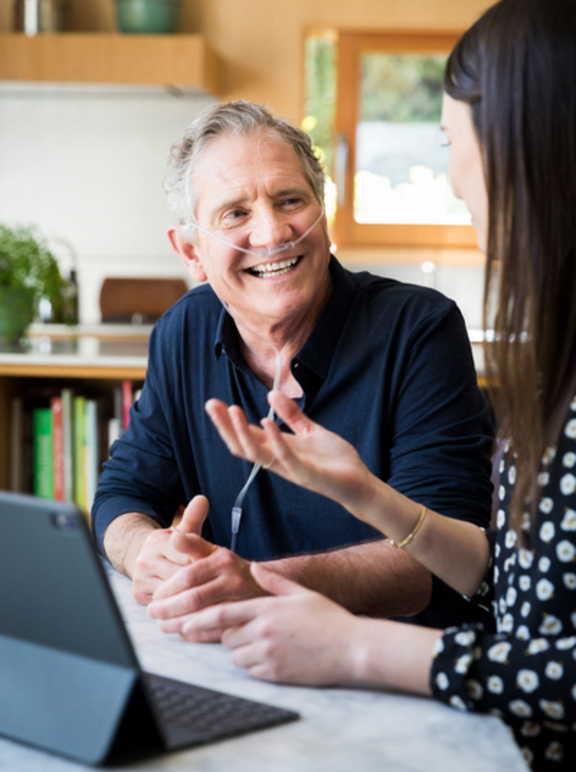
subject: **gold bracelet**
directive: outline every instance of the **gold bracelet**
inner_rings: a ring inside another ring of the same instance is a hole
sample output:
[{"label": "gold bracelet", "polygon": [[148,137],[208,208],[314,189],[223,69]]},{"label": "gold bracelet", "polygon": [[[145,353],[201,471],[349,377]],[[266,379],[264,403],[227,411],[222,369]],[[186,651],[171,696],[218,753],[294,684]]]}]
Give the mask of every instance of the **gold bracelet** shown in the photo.
[{"label": "gold bracelet", "polygon": [[426,515],[427,509],[423,505],[421,514],[419,519],[416,525],[412,531],[408,536],[399,543],[395,543],[394,540],[390,539],[390,544],[394,549],[402,548],[408,545],[413,539],[421,527],[424,521]]}]

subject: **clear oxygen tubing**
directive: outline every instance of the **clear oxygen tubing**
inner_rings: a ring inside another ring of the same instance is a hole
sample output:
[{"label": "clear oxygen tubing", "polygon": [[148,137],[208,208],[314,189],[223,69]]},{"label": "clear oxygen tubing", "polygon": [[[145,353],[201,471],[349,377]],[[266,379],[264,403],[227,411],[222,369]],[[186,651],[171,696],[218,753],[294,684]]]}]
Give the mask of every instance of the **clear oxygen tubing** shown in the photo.
[{"label": "clear oxygen tubing", "polygon": [[260,258],[269,258],[294,249],[316,226],[325,214],[325,209],[323,201],[321,204],[321,211],[318,217],[310,227],[300,236],[294,241],[285,242],[274,247],[270,246],[258,251],[244,248],[236,245],[232,242],[210,230],[204,228],[194,223],[180,226],[180,231],[186,236],[192,228],[207,234],[221,243],[238,251]]},{"label": "clear oxygen tubing", "polygon": [[[236,245],[212,231],[205,229],[194,223],[180,226],[181,232],[186,236],[192,228],[202,231],[216,240],[238,251],[260,258],[269,258],[292,249],[298,244],[315,228],[325,214],[324,202],[321,202],[321,211],[319,216],[309,228],[295,241],[285,242],[275,247],[270,246],[263,250],[256,251],[243,248]],[[236,552],[237,538],[242,517],[242,505],[247,492],[254,479],[262,467],[260,463],[255,463],[243,487],[235,500],[231,513],[231,536],[230,551]],[[279,353],[273,344],[258,335],[237,319],[231,312],[228,304],[223,303],[225,309],[232,317],[237,325],[245,328],[253,335],[272,347],[276,355],[275,375],[272,390],[278,390],[280,385],[281,373],[284,352],[299,328],[297,328]],[[267,416],[270,420],[274,420],[274,412],[271,407]]]}]

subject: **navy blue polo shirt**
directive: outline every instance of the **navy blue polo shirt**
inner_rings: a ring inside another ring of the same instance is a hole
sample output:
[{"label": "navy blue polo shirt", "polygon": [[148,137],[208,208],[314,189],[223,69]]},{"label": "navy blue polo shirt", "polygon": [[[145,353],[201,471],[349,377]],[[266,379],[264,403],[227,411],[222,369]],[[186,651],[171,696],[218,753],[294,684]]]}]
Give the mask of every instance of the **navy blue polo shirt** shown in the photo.
[{"label": "navy blue polo shirt", "polygon": [[[328,303],[308,339],[291,362],[291,371],[305,394],[298,402],[310,418],[352,442],[371,471],[402,493],[442,514],[487,526],[490,517],[491,493],[489,453],[491,434],[486,403],[477,386],[471,349],[464,323],[456,304],[436,291],[364,273],[348,272],[332,257],[330,265],[333,287]],[[211,505],[203,536],[219,545],[230,546],[231,509],[250,472],[251,464],[230,455],[203,407],[213,397],[242,406],[250,422],[256,423],[268,413],[267,389],[248,366],[241,353],[236,326],[208,284],[191,290],[160,319],[151,334],[148,370],[141,397],[131,410],[129,428],[111,449],[111,458],[104,466],[92,512],[94,532],[101,552],[103,531],[115,517],[132,510],[150,515],[163,527],[169,526],[176,511],[198,493],[206,495]],[[336,503],[284,480],[271,472],[260,471],[245,497],[237,553],[250,560],[264,560],[340,547],[381,537],[376,530],[357,520]]]}]

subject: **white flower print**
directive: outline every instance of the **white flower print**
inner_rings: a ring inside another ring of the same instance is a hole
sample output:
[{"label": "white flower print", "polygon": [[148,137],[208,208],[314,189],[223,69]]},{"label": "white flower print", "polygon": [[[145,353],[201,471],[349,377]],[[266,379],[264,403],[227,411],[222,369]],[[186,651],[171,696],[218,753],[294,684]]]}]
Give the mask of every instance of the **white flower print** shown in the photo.
[{"label": "white flower print", "polygon": [[531,528],[531,516],[529,512],[524,512],[522,518],[521,529],[524,530],[530,530]]},{"label": "white flower print", "polygon": [[444,643],[443,638],[441,635],[435,642],[433,648],[433,652],[432,652],[434,657],[436,656],[444,650]]},{"label": "white flower print", "polygon": [[500,485],[498,491],[498,496],[501,501],[504,500],[506,493],[506,491],[503,485]]},{"label": "white flower print", "polygon": [[460,674],[466,674],[469,668],[472,661],[472,655],[468,653],[456,659],[455,666],[455,671]]},{"label": "white flower print", "polygon": [[469,697],[474,700],[479,701],[482,697],[484,691],[482,685],[477,681],[472,679],[468,679],[465,683],[466,690]]},{"label": "white flower print", "polygon": [[497,558],[500,556],[501,548],[500,544],[496,542],[495,547],[495,558]]},{"label": "white flower print", "polygon": [[534,558],[534,553],[524,548],[519,550],[519,556],[518,561],[520,565],[523,569],[529,569],[532,565]]},{"label": "white flower print", "polygon": [[[571,622],[573,627],[576,628],[576,612],[573,612],[570,616]],[[576,658],[576,651],[575,653],[575,660]]]},{"label": "white flower print", "polygon": [[576,411],[576,395],[572,400],[570,404],[570,408],[572,411]]},{"label": "white flower print", "polygon": [[506,642],[500,642],[495,644],[488,649],[487,655],[489,660],[501,663],[507,662],[507,658],[511,648],[511,644]]},{"label": "white flower print", "polygon": [[553,509],[554,503],[552,499],[548,497],[543,497],[540,501],[539,506],[539,510],[545,514],[549,514]]},{"label": "white flower print", "polygon": [[543,455],[542,460],[543,465],[547,465],[552,462],[556,454],[557,449],[554,445],[546,449]]},{"label": "white flower print", "polygon": [[537,480],[538,484],[542,487],[544,487],[549,484],[550,476],[548,472],[542,472],[538,475]]},{"label": "white flower print", "polygon": [[542,579],[537,582],[536,587],[536,594],[539,600],[544,601],[548,600],[553,597],[554,593],[554,586],[548,579]]},{"label": "white flower print", "polygon": [[540,700],[538,704],[542,711],[549,717],[553,719],[560,720],[564,718],[565,712],[564,707],[561,701],[556,701]]},{"label": "white flower print", "polygon": [[531,641],[528,647],[528,654],[536,654],[548,650],[550,647],[548,641],[542,638],[538,638]]},{"label": "white flower print", "polygon": [[518,639],[523,640],[530,640],[530,633],[529,628],[525,625],[519,625],[516,630],[515,634]]},{"label": "white flower print", "polygon": [[563,627],[562,622],[556,617],[552,615],[548,614],[544,614],[544,619],[539,628],[539,632],[544,635],[554,635],[558,634],[562,631]]},{"label": "white flower print", "polygon": [[549,558],[545,556],[543,556],[538,562],[538,567],[539,571],[543,573],[547,573],[551,565],[551,562]]},{"label": "white flower print", "polygon": [[500,572],[498,567],[497,564],[494,568],[493,577],[493,584],[496,585],[498,584]]},{"label": "white flower print", "polygon": [[552,680],[558,680],[563,676],[564,670],[562,664],[554,661],[549,661],[546,666],[545,671],[545,675]]},{"label": "white flower print", "polygon": [[568,438],[572,439],[576,439],[576,419],[571,419],[566,425],[564,433]]},{"label": "white flower print", "polygon": [[473,631],[463,631],[456,634],[454,638],[456,643],[462,646],[467,646],[475,642],[477,637],[476,633]]},{"label": "white flower print", "polygon": [[516,684],[520,689],[526,693],[531,693],[539,687],[539,681],[538,674],[534,671],[526,669],[522,669],[517,672]]},{"label": "white flower print", "polygon": [[529,614],[531,610],[531,604],[527,601],[526,601],[522,604],[521,608],[520,613],[523,618],[526,618]]},{"label": "white flower print", "polygon": [[545,757],[550,760],[558,762],[562,761],[564,757],[564,749],[561,743],[554,741],[547,748],[545,752]]},{"label": "white flower print", "polygon": [[527,575],[522,575],[519,579],[519,587],[522,591],[526,591],[530,589],[531,585],[531,577]]},{"label": "white flower print", "polygon": [[554,524],[550,521],[546,521],[541,527],[539,535],[540,535],[540,539],[546,543],[550,543],[555,535],[555,528]]},{"label": "white flower print", "polygon": [[511,466],[508,471],[508,481],[510,485],[514,485],[514,484],[516,480],[516,468],[513,466]]},{"label": "white flower print", "polygon": [[487,683],[487,688],[491,693],[496,694],[500,694],[503,692],[504,688],[503,680],[499,676],[493,675],[488,678]]},{"label": "white flower print", "polygon": [[572,590],[576,589],[576,574],[571,572],[563,574],[563,582],[566,588]]},{"label": "white flower print", "polygon": [[575,560],[576,548],[569,540],[563,540],[556,544],[556,554],[558,558],[561,562],[570,562]]},{"label": "white flower print", "polygon": [[516,601],[517,597],[517,590],[513,587],[509,587],[506,594],[506,603],[509,608],[514,605]]},{"label": "white flower print", "polygon": [[530,767],[531,769],[534,756],[533,752],[527,747],[520,747],[521,753],[529,768]]},{"label": "white flower print", "polygon": [[505,633],[509,633],[513,631],[514,625],[514,619],[511,614],[507,613],[503,618],[500,625],[500,631]]},{"label": "white flower print", "polygon": [[447,676],[444,672],[439,672],[436,677],[436,684],[440,690],[446,690],[449,685],[449,680]]},{"label": "white flower print", "polygon": [[532,715],[532,710],[529,704],[527,704],[524,700],[518,699],[509,703],[509,708],[512,713],[520,717],[525,718],[530,718]]},{"label": "white flower print", "polygon": [[457,695],[452,695],[449,701],[450,705],[455,708],[462,711],[468,711],[467,707],[463,700]]},{"label": "white flower print", "polygon": [[490,588],[487,582],[482,582],[482,583],[479,589],[479,593],[481,596],[485,596],[489,593]]},{"label": "white flower print", "polygon": [[502,529],[505,523],[506,519],[506,515],[504,511],[505,510],[500,509],[497,513],[496,521],[496,525],[499,530]]},{"label": "white flower print", "polygon": [[546,728],[550,729],[556,732],[565,732],[570,731],[568,726],[561,724],[557,722],[548,721],[544,721],[543,724]]},{"label": "white flower print", "polygon": [[576,461],[576,454],[572,452],[568,452],[563,456],[562,463],[564,467],[571,468],[575,465]]},{"label": "white flower print", "polygon": [[569,508],[567,508],[563,519],[559,527],[564,531],[576,531],[576,512]]},{"label": "white flower print", "polygon": [[560,483],[560,491],[565,495],[571,495],[576,488],[576,478],[573,474],[568,473],[561,478]]},{"label": "white flower print", "polygon": [[508,530],[505,537],[505,546],[509,549],[513,547],[516,542],[517,538],[517,533],[513,530]]},{"label": "white flower print", "polygon": [[556,642],[556,648],[559,650],[567,650],[574,647],[576,644],[576,636],[573,636],[560,639]]},{"label": "white flower print", "polygon": [[541,729],[540,725],[534,722],[529,722],[527,721],[522,725],[521,732],[522,735],[528,737],[534,737],[541,733]]},{"label": "white flower print", "polygon": [[504,570],[505,572],[509,572],[510,568],[515,565],[516,561],[516,553],[513,553],[510,557],[505,560],[504,565]]},{"label": "white flower print", "polygon": [[507,610],[507,605],[505,596],[501,596],[499,600],[499,611],[501,615],[505,614]]},{"label": "white flower print", "polygon": [[503,458],[500,460],[499,467],[499,473],[502,474],[505,470],[505,462]]}]

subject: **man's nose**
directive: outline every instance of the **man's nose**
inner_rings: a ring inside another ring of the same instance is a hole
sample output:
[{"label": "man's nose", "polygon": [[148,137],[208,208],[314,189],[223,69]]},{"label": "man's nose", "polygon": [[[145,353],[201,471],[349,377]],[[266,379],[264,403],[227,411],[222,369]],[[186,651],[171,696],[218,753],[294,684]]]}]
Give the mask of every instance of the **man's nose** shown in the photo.
[{"label": "man's nose", "polygon": [[268,208],[259,212],[252,217],[250,233],[250,246],[253,248],[261,248],[271,246],[276,246],[290,240],[292,233],[292,229],[284,216],[272,209]]}]

